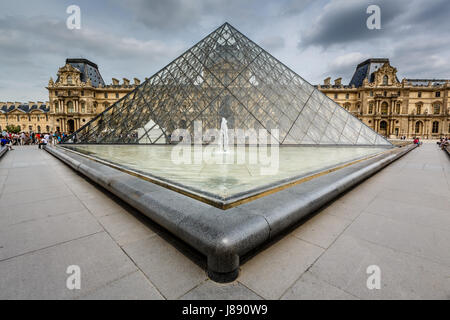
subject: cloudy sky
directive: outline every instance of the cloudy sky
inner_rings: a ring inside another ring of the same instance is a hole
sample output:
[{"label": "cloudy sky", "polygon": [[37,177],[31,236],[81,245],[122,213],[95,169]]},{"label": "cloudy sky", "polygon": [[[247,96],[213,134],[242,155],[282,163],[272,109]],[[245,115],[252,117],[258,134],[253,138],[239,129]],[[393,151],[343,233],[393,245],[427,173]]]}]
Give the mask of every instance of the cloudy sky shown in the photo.
[{"label": "cloudy sky", "polygon": [[[128,79],[149,77],[209,33],[226,21],[230,23],[310,82],[314,84],[321,83],[325,77],[343,77],[344,83],[348,83],[358,63],[370,57],[387,57],[398,70],[398,78],[450,78],[450,18],[450,0],[386,0],[382,1],[348,0],[117,0],[102,1],[69,0],[15,0],[0,2],[0,101],[48,101],[48,94],[45,88],[51,76],[55,79],[58,68],[63,66],[66,58],[87,58],[98,64],[105,81],[111,84],[111,77]],[[367,7],[376,3],[381,9],[381,30],[370,30],[366,27]],[[69,5],[78,5],[81,9],[81,30],[70,30],[65,26],[68,15],[65,11]]]}]

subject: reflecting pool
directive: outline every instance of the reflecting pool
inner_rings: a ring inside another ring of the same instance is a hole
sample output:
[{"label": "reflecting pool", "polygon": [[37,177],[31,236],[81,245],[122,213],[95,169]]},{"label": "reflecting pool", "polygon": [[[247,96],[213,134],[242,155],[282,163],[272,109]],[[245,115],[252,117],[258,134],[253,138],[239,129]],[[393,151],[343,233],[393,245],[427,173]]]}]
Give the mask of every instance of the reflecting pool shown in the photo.
[{"label": "reflecting pool", "polygon": [[228,153],[218,152],[213,147],[198,149],[191,148],[183,149],[179,146],[167,145],[156,146],[142,145],[67,145],[63,147],[112,165],[148,178],[153,181],[161,183],[191,194],[220,201],[237,200],[250,196],[294,182],[308,176],[382,153],[389,149],[383,147],[323,147],[302,146],[259,149],[255,147],[233,147]]}]

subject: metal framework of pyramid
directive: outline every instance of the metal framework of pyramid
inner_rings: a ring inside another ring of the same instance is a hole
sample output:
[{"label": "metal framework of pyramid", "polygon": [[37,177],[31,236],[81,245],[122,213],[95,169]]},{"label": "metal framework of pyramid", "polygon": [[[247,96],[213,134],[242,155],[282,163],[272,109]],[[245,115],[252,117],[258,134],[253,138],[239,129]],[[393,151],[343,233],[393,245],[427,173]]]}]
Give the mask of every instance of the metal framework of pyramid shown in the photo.
[{"label": "metal framework of pyramid", "polygon": [[282,145],[392,145],[385,138],[378,134],[325,95],[229,24],[225,23],[131,92],[88,123],[64,142],[82,144],[167,144],[171,142],[172,133],[177,129],[186,129],[193,133],[194,121],[202,121],[203,130],[220,128],[222,118],[226,118],[230,129],[265,129],[269,135],[273,129],[279,129],[278,142]]}]

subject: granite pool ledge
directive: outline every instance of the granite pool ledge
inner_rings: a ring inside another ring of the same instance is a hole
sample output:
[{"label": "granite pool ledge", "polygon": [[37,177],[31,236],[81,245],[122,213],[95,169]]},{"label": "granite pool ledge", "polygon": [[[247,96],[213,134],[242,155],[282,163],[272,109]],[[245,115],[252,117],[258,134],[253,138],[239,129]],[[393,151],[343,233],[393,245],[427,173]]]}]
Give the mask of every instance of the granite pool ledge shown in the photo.
[{"label": "granite pool ledge", "polygon": [[349,189],[404,155],[416,147],[415,144],[401,148],[395,148],[385,153],[289,188],[227,210],[223,210],[194,199],[89,159],[59,147],[46,146],[45,150],[114,194],[140,211],[161,226],[206,256],[208,273],[211,279],[218,282],[231,282],[239,276],[240,258],[263,244]]}]

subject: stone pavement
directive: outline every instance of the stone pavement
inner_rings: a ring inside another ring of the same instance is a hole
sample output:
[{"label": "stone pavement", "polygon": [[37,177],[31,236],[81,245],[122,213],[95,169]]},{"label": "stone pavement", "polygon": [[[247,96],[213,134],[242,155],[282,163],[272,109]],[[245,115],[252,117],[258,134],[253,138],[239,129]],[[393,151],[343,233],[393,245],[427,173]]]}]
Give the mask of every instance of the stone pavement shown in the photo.
[{"label": "stone pavement", "polygon": [[[204,268],[205,261],[202,256],[162,230],[148,219],[106,191],[93,184],[49,154],[34,147],[18,147],[0,160],[0,299],[432,299],[450,299],[450,158],[433,143],[426,143],[347,193],[276,241],[268,245],[242,265],[240,277],[232,284],[220,285],[208,280]],[[81,267],[81,290],[67,290],[67,267],[76,264]],[[381,271],[381,290],[368,290],[366,283],[368,278],[367,267],[377,265]]]}]

